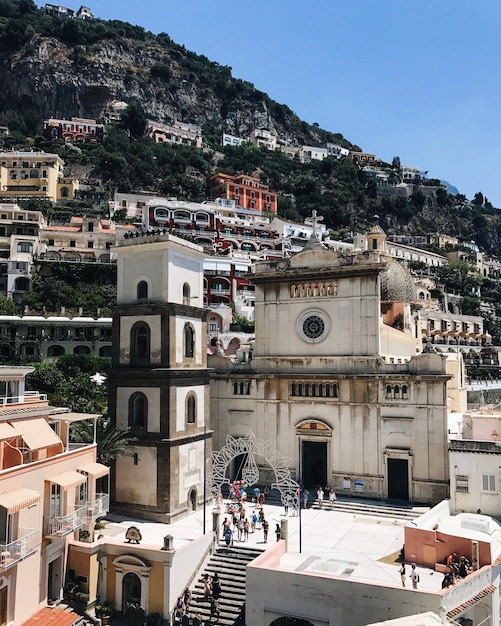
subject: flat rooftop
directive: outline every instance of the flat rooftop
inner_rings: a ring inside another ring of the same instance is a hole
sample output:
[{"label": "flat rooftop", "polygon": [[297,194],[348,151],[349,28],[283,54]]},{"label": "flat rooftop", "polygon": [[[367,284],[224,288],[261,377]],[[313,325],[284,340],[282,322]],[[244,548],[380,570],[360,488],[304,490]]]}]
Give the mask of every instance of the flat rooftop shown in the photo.
[{"label": "flat rooftop", "polygon": [[[265,516],[270,525],[268,542],[264,543],[263,531],[256,529],[255,533],[249,533],[249,542],[242,545],[265,550],[275,543],[275,528],[283,519],[288,519],[288,551],[280,560],[279,569],[291,571],[303,571],[392,586],[401,587],[399,568],[400,551],[404,542],[404,528],[408,520],[361,515],[356,512],[350,513],[332,509],[325,505],[323,509],[313,508],[303,509],[300,516],[285,516],[283,506],[264,504]],[[166,524],[144,521],[122,515],[109,514],[106,519],[106,528],[100,531],[103,535],[125,541],[125,532],[130,525],[138,527],[142,535],[142,544],[162,546],[165,535],[172,535],[175,550],[204,534],[203,521],[203,509],[199,510],[172,524]],[[420,579],[419,588],[428,591],[439,591],[444,575],[431,569],[417,566]],[[206,509],[206,532],[211,531],[213,507],[208,505]],[[254,510],[252,503],[248,503],[246,507],[247,517],[251,517]],[[414,510],[417,518],[427,509],[417,506]],[[221,524],[225,516],[223,507],[220,520]],[[407,588],[413,587],[408,576]],[[235,535],[235,546],[239,545]]]}]

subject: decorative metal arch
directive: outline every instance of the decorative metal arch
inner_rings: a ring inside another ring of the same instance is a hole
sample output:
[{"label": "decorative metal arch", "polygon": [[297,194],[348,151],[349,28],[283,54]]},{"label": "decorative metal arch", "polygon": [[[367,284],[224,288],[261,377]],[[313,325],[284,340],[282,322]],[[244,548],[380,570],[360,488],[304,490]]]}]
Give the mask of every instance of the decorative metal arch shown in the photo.
[{"label": "decorative metal arch", "polygon": [[219,451],[213,452],[212,459],[212,471],[208,476],[208,482],[212,493],[215,498],[224,483],[229,484],[230,480],[226,476],[226,471],[232,460],[243,454],[247,454],[247,459],[242,471],[242,479],[251,486],[259,480],[259,471],[255,460],[255,456],[263,457],[274,471],[276,481],[270,486],[279,490],[282,503],[295,509],[299,508],[299,484],[291,478],[289,467],[290,459],[282,456],[271,441],[256,439],[255,434],[251,433],[245,436],[238,438],[228,435],[225,446]]}]

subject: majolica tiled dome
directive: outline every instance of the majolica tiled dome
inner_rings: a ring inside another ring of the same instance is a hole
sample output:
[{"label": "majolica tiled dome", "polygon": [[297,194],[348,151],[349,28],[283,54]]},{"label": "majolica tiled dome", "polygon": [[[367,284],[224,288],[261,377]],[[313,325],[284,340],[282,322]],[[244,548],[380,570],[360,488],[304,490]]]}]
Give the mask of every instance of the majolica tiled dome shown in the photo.
[{"label": "majolica tiled dome", "polygon": [[380,276],[380,286],[381,302],[413,302],[415,299],[415,293],[414,284],[411,276],[407,269],[396,260],[388,256],[385,260],[387,264],[387,268]]}]

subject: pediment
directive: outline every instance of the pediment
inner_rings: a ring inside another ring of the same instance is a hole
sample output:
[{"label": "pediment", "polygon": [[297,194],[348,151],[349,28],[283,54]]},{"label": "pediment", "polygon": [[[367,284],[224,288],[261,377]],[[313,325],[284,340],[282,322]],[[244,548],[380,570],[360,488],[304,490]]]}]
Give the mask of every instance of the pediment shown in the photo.
[{"label": "pediment", "polygon": [[336,251],[325,249],[316,248],[311,250],[304,250],[289,258],[290,269],[305,268],[311,268],[340,267],[340,256]]}]

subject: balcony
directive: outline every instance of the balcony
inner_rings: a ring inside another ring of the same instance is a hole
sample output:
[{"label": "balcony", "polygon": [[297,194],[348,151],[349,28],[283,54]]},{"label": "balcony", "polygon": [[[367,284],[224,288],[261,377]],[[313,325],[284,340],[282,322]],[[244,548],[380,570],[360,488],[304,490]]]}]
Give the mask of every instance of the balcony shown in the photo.
[{"label": "balcony", "polygon": [[61,517],[59,516],[45,518],[45,535],[63,537],[77,530],[85,524],[87,520],[87,512],[88,506],[85,504],[81,505],[75,506],[73,512]]},{"label": "balcony", "polygon": [[0,397],[0,409],[5,406],[15,404],[23,404],[21,405],[32,404],[47,403],[47,394],[41,394],[37,392],[33,391],[31,392],[27,392],[22,396]]},{"label": "balcony", "polygon": [[96,500],[88,504],[88,510],[87,514],[90,519],[94,520],[102,516],[106,515],[109,511],[109,494],[96,494]]},{"label": "balcony", "polygon": [[36,529],[19,528],[18,538],[8,544],[0,544],[0,571],[4,571],[16,564],[31,554],[37,551],[41,541],[40,535],[40,531]]}]

